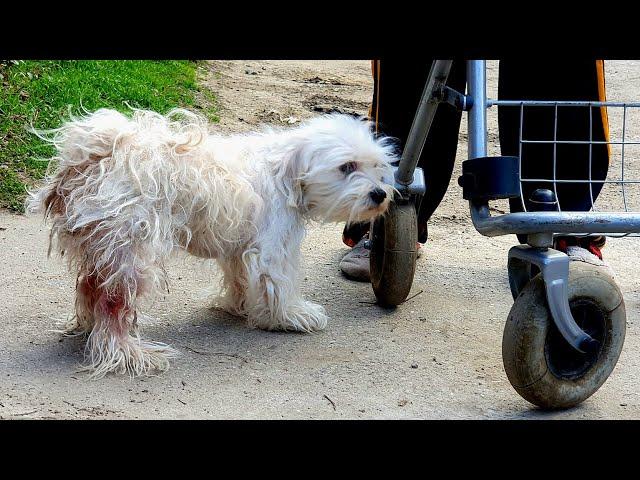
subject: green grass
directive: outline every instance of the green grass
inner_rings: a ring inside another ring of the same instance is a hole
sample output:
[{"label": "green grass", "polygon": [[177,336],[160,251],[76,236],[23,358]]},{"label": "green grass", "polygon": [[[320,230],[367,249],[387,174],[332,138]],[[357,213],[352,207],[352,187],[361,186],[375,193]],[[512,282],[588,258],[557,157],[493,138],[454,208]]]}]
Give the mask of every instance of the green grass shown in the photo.
[{"label": "green grass", "polygon": [[0,64],[0,207],[22,212],[27,187],[43,177],[48,163],[42,160],[54,154],[52,148],[26,130],[31,125],[37,128],[56,128],[68,117],[69,109],[76,114],[81,112],[81,107],[90,111],[103,107],[113,108],[125,113],[130,110],[128,106],[153,110],[162,113],[176,107],[185,107],[200,111],[211,121],[217,121],[214,94],[209,90],[199,86],[200,71],[197,62],[185,61],[13,61]]}]

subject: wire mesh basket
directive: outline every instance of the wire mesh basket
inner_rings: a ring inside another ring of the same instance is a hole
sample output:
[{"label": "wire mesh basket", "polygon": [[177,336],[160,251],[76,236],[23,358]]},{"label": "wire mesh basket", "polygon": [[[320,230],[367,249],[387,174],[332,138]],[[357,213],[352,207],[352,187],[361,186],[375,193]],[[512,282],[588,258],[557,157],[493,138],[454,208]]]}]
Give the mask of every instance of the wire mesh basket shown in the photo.
[{"label": "wire mesh basket", "polygon": [[[557,221],[576,219],[576,235],[604,234],[610,236],[640,235],[640,134],[640,103],[579,101],[487,100],[487,107],[499,106],[498,121],[519,124],[519,135],[500,138],[503,154],[518,156],[519,163],[520,198],[510,200],[511,210],[540,216],[531,198],[532,192],[538,189],[547,189],[554,192],[556,203],[552,210],[558,213]],[[544,217],[553,223],[553,215],[545,212]]]}]

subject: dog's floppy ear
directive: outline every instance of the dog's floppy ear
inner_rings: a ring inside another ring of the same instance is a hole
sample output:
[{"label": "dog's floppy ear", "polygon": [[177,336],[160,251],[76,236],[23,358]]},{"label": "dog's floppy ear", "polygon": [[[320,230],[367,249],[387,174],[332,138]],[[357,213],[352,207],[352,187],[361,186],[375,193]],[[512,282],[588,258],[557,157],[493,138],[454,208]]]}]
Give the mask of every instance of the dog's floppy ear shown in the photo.
[{"label": "dog's floppy ear", "polygon": [[303,191],[304,159],[304,144],[295,144],[283,157],[276,167],[275,176],[277,188],[285,195],[287,202],[287,206],[300,209],[304,206]]}]

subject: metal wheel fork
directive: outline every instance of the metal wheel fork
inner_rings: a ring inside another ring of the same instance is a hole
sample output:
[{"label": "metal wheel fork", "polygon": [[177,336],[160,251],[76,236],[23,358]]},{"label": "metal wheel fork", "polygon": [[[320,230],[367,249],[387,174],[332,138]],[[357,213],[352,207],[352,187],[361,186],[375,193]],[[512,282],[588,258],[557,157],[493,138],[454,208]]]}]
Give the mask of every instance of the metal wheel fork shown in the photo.
[{"label": "metal wheel fork", "polygon": [[511,248],[508,255],[508,264],[509,278],[512,294],[515,299],[530,279],[531,275],[531,264],[536,265],[541,271],[545,285],[547,301],[554,322],[565,340],[574,348],[583,353],[598,351],[600,343],[585,332],[577,325],[571,313],[568,298],[569,257],[562,252],[549,248],[532,247],[527,245],[519,245]]}]

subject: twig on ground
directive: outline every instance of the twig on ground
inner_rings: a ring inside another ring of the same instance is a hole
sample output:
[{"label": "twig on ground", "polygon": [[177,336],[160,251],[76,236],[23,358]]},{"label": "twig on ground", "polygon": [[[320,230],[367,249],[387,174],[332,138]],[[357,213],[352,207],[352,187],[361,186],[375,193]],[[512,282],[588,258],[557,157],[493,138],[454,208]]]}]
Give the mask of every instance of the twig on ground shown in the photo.
[{"label": "twig on ground", "polygon": [[15,416],[23,416],[32,414],[38,412],[38,410],[34,410],[32,411],[16,414],[13,415]]},{"label": "twig on ground", "polygon": [[425,290],[421,290],[421,291],[406,299],[402,302],[401,303],[401,304],[405,303],[419,295],[423,293],[424,291]]},{"label": "twig on ground", "polygon": [[206,352],[200,351],[190,347],[186,346],[184,348],[190,351],[200,355],[204,355],[205,356],[209,354],[210,353]]},{"label": "twig on ground", "polygon": [[225,356],[230,357],[237,358],[244,362],[245,363],[249,363],[247,359],[237,354],[228,353],[224,352],[212,352],[200,351],[190,347],[186,346],[184,348],[197,354],[205,356],[211,355],[214,356]]},{"label": "twig on ground", "polygon": [[322,396],[327,399],[330,403],[332,406],[334,411],[336,411],[336,404],[325,394]]}]

